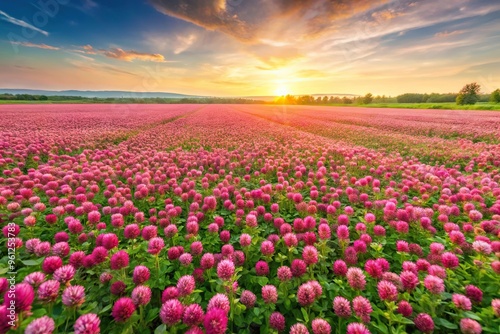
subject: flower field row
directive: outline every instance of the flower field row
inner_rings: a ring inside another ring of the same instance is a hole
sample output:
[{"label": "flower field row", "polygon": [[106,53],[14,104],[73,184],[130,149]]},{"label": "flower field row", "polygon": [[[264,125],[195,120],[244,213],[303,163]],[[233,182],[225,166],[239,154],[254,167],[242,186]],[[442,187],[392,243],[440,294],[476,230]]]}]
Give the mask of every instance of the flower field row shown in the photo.
[{"label": "flower field row", "polygon": [[[0,255],[0,333],[204,333],[211,334],[234,333],[500,333],[500,201],[500,149],[494,139],[500,119],[495,113],[477,113],[472,121],[466,113],[375,110],[213,105],[136,105],[0,106],[0,225],[2,229]],[[448,130],[443,115],[462,124],[470,122],[470,130]]]}]

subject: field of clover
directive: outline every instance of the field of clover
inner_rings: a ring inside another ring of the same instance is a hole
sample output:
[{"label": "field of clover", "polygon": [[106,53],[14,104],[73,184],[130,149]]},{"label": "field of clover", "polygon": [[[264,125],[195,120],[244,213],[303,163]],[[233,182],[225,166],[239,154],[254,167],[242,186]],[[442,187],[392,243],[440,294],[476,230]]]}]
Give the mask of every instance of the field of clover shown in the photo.
[{"label": "field of clover", "polygon": [[500,333],[500,114],[496,112],[230,105],[0,105],[0,333],[50,334],[187,333],[276,333],[353,334],[382,333]]}]

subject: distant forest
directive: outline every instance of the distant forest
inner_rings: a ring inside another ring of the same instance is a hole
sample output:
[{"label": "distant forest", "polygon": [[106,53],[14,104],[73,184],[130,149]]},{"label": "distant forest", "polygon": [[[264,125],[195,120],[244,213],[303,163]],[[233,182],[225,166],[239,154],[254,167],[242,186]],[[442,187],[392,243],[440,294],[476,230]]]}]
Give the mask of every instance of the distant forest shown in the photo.
[{"label": "distant forest", "polygon": [[[273,101],[265,101],[246,98],[221,98],[213,97],[191,98],[131,98],[126,97],[114,98],[92,98],[76,96],[55,96],[20,94],[0,94],[0,100],[6,101],[61,102],[88,103],[104,103],[159,104],[251,104],[273,103],[275,104],[318,105],[337,105],[341,104],[350,105],[382,104],[397,103],[454,103],[457,99],[458,93],[451,93],[445,94],[433,93],[429,94],[407,93],[394,97],[382,95],[373,96],[369,93],[364,96],[322,96],[317,97],[310,95],[297,96],[289,95],[278,97]],[[492,101],[490,95],[482,94],[477,94],[478,98],[477,102],[485,102]]]}]

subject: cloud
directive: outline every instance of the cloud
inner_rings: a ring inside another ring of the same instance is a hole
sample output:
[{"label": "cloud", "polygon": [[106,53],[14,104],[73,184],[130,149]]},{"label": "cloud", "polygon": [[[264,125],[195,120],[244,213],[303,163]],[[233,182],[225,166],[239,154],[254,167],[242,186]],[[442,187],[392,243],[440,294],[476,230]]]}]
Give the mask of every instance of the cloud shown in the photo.
[{"label": "cloud", "polygon": [[185,51],[196,41],[197,37],[197,36],[193,34],[189,34],[188,36],[177,36],[177,45],[175,49],[174,50],[174,54],[179,54]]},{"label": "cloud", "polygon": [[60,48],[44,44],[37,44],[29,42],[12,42],[13,44],[20,45],[26,47],[38,48],[42,49],[51,50],[60,50]]},{"label": "cloud", "polygon": [[153,6],[159,11],[167,15],[172,16],[197,25],[208,30],[213,30],[222,32],[246,43],[258,44],[262,39],[273,40],[277,42],[285,40],[302,40],[319,35],[335,25],[335,21],[347,18],[371,8],[375,8],[388,0],[341,0],[337,1],[321,0],[276,0],[272,1],[262,0],[244,1],[236,0],[232,1],[220,0],[150,0]]},{"label": "cloud", "polygon": [[105,56],[109,58],[116,59],[129,62],[136,60],[156,62],[165,62],[165,59],[163,55],[155,53],[150,53],[140,52],[133,50],[129,50],[127,51],[120,48],[100,49],[95,49],[90,45],[84,45],[80,51],[89,54],[99,54]]},{"label": "cloud", "polygon": [[24,28],[30,29],[34,31],[36,31],[46,36],[50,35],[49,34],[48,32],[40,29],[22,20],[17,19],[12,17],[6,13],[0,10],[0,19],[8,22],[12,24],[20,26]]},{"label": "cloud", "polygon": [[401,16],[405,15],[403,12],[394,10],[395,9],[387,9],[383,10],[372,13],[372,17],[378,21],[388,21],[398,17]]},{"label": "cloud", "polygon": [[436,33],[434,36],[440,38],[445,38],[451,36],[462,34],[466,31],[463,30],[456,30],[452,31],[444,31]]},{"label": "cloud", "polygon": [[99,50],[101,54],[105,55],[107,57],[127,61],[139,60],[144,61],[165,62],[164,56],[160,54],[145,53],[132,50],[126,51],[120,48],[112,48],[107,50]]}]

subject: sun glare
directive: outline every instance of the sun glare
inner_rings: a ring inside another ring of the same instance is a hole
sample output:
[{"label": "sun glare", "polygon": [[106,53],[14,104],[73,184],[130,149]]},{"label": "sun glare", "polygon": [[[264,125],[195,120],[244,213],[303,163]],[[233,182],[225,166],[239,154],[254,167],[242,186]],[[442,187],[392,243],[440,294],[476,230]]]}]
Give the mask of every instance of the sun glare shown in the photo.
[{"label": "sun glare", "polygon": [[276,89],[275,94],[278,96],[284,96],[288,94],[289,94],[287,88],[283,86],[280,86]]}]

